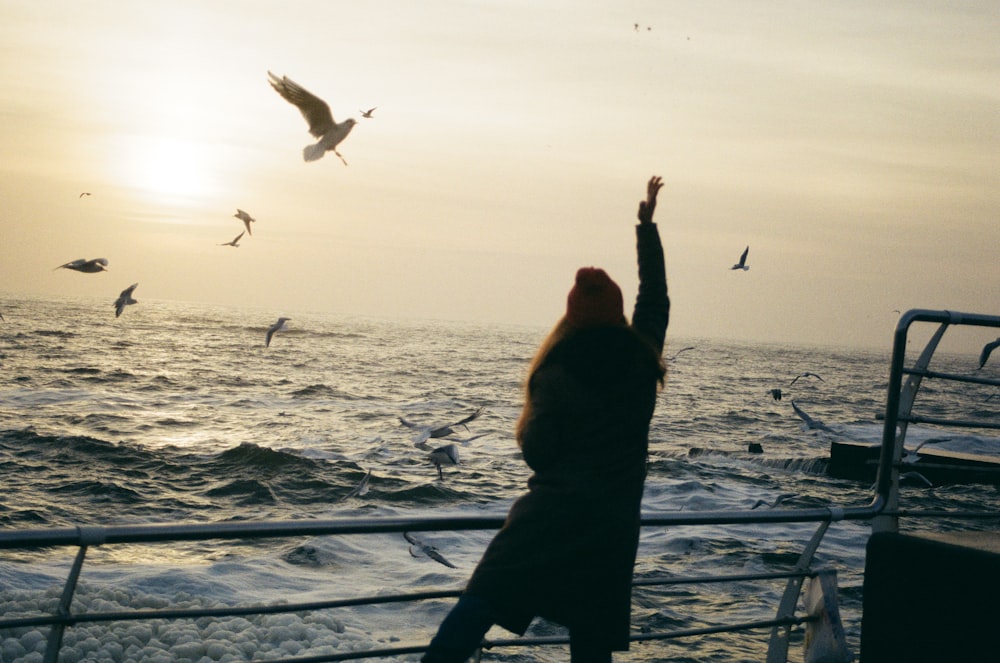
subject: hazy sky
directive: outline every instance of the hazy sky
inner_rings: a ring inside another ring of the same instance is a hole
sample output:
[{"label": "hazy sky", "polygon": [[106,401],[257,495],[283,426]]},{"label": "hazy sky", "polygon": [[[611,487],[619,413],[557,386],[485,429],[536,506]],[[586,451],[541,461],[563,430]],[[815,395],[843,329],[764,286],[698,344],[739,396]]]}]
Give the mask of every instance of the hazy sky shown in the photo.
[{"label": "hazy sky", "polygon": [[[649,175],[666,180],[656,215],[666,247],[673,309],[670,335],[886,347],[899,310],[917,307],[1000,314],[1000,5],[996,1],[680,2],[482,1],[92,2],[0,1],[0,299],[29,294],[105,297],[110,302],[133,281],[141,307],[166,299],[252,307],[274,317],[302,311],[551,325],[561,314],[577,266],[602,265],[634,297],[634,221]],[[360,121],[341,147],[349,167],[330,154],[315,163],[303,163],[301,149],[312,140],[302,116],[267,85],[267,70],[292,79],[329,102],[335,118]],[[111,272],[91,275],[52,268],[79,257],[107,257]],[[258,220],[239,248],[219,246],[239,233],[238,206]],[[729,270],[748,244],[750,271]],[[376,106],[372,120],[359,111]]]}]

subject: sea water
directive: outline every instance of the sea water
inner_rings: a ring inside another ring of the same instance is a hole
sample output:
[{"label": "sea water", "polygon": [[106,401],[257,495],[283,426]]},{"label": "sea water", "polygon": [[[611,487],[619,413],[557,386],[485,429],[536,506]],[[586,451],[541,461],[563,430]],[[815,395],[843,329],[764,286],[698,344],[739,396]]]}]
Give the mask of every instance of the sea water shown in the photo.
[{"label": "sea water", "polygon": [[[274,312],[146,300],[115,318],[109,302],[74,299],[7,298],[0,335],[0,526],[4,529],[244,520],[504,514],[530,476],[513,439],[527,365],[547,329],[435,321],[393,321],[304,312]],[[652,421],[644,513],[750,508],[762,500],[788,508],[868,504],[871,486],[826,475],[830,441],[837,438],[877,442],[881,435],[891,338],[883,350],[795,347],[667,336],[668,377]],[[409,542],[395,534],[91,548],[75,599],[74,611],[300,602],[463,586],[492,532],[429,532],[420,534],[456,567],[411,554]],[[63,660],[212,661],[271,659],[427,642],[452,601],[439,601],[256,617],[77,625],[65,631]],[[789,569],[816,525],[704,526],[643,531],[636,570],[639,577]],[[649,631],[710,625],[705,607],[749,619],[771,619],[784,584],[772,590],[701,587],[635,591],[632,629]],[[76,550],[0,551],[0,613],[7,617],[52,611]],[[866,524],[843,522],[832,524],[815,559],[838,570],[841,606],[850,642],[857,652]],[[758,632],[635,645],[618,661],[762,661],[768,633]],[[940,509],[998,508],[1000,495],[988,485],[913,488],[904,494],[905,506]],[[438,471],[400,418],[426,425],[452,423],[482,408],[482,415],[440,442],[458,445],[460,464]],[[0,661],[41,660],[45,629],[0,630]],[[496,650],[492,660],[567,660],[565,647],[530,652]],[[995,440],[970,434],[955,437],[959,448],[997,454]],[[791,399],[834,432],[807,430],[791,409]],[[968,373],[976,358],[950,354],[937,369]],[[280,313],[292,318],[265,348],[265,332]],[[351,497],[349,492],[370,472],[369,492]],[[971,398],[958,392],[939,416]],[[558,628],[537,621],[533,633],[559,633]],[[976,406],[981,416],[999,408],[991,401]],[[940,527],[978,527],[961,521]],[[914,440],[932,434],[915,428]]]}]

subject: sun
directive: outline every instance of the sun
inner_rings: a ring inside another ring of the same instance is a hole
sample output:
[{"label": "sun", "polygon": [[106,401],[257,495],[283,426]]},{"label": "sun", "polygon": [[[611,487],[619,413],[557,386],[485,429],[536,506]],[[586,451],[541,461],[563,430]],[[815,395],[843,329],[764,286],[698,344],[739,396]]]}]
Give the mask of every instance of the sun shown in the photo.
[{"label": "sun", "polygon": [[208,165],[211,156],[203,145],[191,140],[167,136],[133,136],[123,140],[116,158],[119,179],[128,185],[156,198],[178,201],[203,197],[213,189]]}]

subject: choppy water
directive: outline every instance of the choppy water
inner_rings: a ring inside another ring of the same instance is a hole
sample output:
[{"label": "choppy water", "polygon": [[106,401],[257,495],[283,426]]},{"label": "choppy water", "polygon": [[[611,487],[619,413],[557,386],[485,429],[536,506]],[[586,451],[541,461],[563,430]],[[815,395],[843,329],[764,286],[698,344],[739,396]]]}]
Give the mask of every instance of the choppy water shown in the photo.
[{"label": "choppy water", "polygon": [[[0,348],[0,528],[191,521],[504,513],[529,476],[512,438],[526,365],[547,330],[437,322],[397,322],[298,312],[266,349],[263,334],[278,314],[145,300],[115,319],[106,301],[15,299],[5,301]],[[884,408],[890,338],[884,351],[754,345],[669,337],[667,355],[694,345],[673,359],[652,428],[644,512],[739,509],[786,494],[789,507],[868,503],[868,486],[825,475],[830,437],[877,441],[882,431],[874,416]],[[102,609],[330,598],[463,585],[489,539],[486,532],[425,535],[458,569],[410,555],[402,536],[380,535],[226,545],[203,543],[93,550],[82,578],[77,604]],[[205,623],[119,626],[113,646],[103,626],[69,628],[65,660],[158,660],[167,649],[179,660],[202,661],[305,655],[385,643],[427,641],[450,601],[414,605]],[[708,526],[642,534],[638,575],[783,568],[795,559],[814,528],[793,526],[777,530]],[[0,604],[7,615],[52,605],[73,552],[0,553]],[[833,524],[817,558],[839,569],[842,604],[851,641],[857,645],[866,525]],[[677,644],[639,644],[615,660],[761,661],[767,633],[728,638],[705,638]],[[636,592],[634,628],[651,630],[702,624],[693,604],[732,604],[716,589],[673,589]],[[429,424],[455,421],[482,406],[484,413],[457,437],[485,434],[460,448],[460,465],[444,469],[444,480],[397,417]],[[939,486],[906,493],[907,505],[934,508],[999,507],[1000,496],[993,486]],[[38,631],[0,632],[0,660],[40,660]],[[747,595],[739,614],[763,619],[774,616],[774,596]],[[791,409],[791,399],[836,432],[805,431]],[[960,390],[939,399],[944,413],[968,407],[969,396]],[[937,369],[966,371],[975,357],[945,356]],[[961,447],[992,453],[994,440],[965,435]],[[368,494],[344,499],[368,470],[372,475]],[[537,652],[535,660],[562,660],[564,650]],[[493,654],[497,660],[525,660],[522,654]],[[976,396],[979,414],[996,407]],[[805,370],[823,378],[789,381]],[[763,445],[763,455],[745,452],[751,442]],[[785,392],[780,402],[767,393],[776,386]]]}]

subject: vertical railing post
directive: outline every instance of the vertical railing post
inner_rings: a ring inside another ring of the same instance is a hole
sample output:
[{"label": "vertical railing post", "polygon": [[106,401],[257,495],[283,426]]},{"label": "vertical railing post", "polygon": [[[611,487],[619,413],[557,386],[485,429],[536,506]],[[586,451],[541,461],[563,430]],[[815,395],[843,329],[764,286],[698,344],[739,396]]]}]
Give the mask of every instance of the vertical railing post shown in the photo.
[{"label": "vertical railing post", "polygon": [[52,625],[48,638],[45,653],[43,657],[43,663],[56,663],[61,647],[66,623],[65,618],[69,617],[71,605],[87,549],[87,545],[81,545],[75,558],[64,588],[56,613],[60,620]]}]

